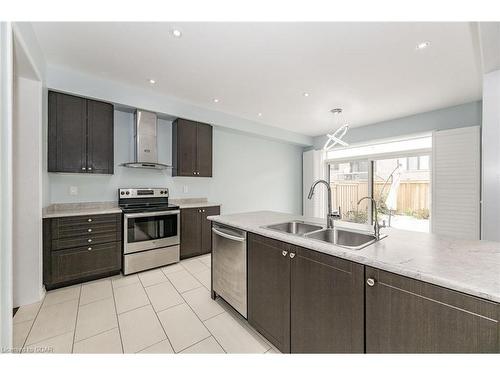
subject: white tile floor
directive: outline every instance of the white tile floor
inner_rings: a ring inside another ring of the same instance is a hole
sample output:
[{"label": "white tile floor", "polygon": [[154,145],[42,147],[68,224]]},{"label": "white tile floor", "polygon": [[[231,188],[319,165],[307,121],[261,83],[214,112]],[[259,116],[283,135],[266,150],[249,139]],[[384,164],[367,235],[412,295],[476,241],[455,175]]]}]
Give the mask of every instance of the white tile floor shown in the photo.
[{"label": "white tile floor", "polygon": [[14,347],[28,352],[57,353],[278,353],[276,349],[248,325],[246,321],[222,301],[210,299],[210,254],[165,267],[128,276],[117,276],[47,292],[44,300],[36,304],[20,307],[14,318]]}]

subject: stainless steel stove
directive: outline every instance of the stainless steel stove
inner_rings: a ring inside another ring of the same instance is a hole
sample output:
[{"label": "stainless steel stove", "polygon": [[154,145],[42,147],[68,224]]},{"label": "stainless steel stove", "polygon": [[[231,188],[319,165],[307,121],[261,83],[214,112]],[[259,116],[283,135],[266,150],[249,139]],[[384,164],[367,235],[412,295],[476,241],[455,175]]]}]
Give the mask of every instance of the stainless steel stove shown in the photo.
[{"label": "stainless steel stove", "polygon": [[124,227],[123,236],[123,271],[125,275],[174,263],[179,261],[180,253],[179,247],[180,241],[180,207],[168,203],[169,193],[168,188],[155,188],[133,189],[118,189],[118,197],[119,205],[123,212],[123,223]]}]

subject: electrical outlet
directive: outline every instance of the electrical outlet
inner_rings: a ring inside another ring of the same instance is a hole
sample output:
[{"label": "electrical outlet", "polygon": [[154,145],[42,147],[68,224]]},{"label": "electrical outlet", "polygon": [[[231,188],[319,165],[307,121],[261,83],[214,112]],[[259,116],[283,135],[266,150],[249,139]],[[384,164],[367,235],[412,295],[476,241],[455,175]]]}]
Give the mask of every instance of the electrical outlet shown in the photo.
[{"label": "electrical outlet", "polygon": [[188,193],[188,187],[189,186],[185,185],[183,187],[183,193]]},{"label": "electrical outlet", "polygon": [[70,186],[69,193],[69,194],[73,196],[78,195],[78,187],[76,186]]}]

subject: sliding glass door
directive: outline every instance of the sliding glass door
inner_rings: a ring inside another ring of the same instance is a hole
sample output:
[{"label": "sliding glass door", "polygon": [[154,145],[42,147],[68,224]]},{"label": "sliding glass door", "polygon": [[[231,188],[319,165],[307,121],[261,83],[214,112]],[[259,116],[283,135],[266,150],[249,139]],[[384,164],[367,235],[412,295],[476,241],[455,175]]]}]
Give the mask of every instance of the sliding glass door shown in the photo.
[{"label": "sliding glass door", "polygon": [[342,215],[342,220],[351,222],[371,224],[371,200],[363,200],[358,206],[357,201],[366,196],[373,197],[377,203],[378,215],[379,222],[391,227],[412,231],[429,232],[431,188],[430,153],[415,154],[409,153],[395,157],[379,159],[372,157],[364,159],[333,161],[329,162],[329,180],[332,192],[332,204],[334,209],[340,208]]},{"label": "sliding glass door", "polygon": [[369,183],[371,172],[371,162],[367,159],[362,160],[357,160],[337,162],[329,164],[329,168],[330,184],[332,192],[332,204],[334,209],[340,209],[342,216],[342,220],[359,223],[369,223],[369,200],[363,200],[358,206],[357,202],[363,197],[371,195],[371,184]]}]

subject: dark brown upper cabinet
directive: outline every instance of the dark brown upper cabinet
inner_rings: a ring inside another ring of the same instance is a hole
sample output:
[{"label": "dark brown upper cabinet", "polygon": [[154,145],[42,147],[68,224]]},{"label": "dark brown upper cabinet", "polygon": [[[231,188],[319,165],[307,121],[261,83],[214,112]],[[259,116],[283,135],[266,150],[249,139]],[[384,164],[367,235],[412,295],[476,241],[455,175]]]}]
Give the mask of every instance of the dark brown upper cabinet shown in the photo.
[{"label": "dark brown upper cabinet", "polygon": [[220,214],[220,206],[213,206],[209,207],[185,208],[181,209],[181,232],[180,255],[181,259],[187,258],[212,252],[211,233],[211,223],[207,218],[208,216]]},{"label": "dark brown upper cabinet", "polygon": [[249,233],[248,252],[248,322],[282,352],[289,353],[362,353],[364,349],[364,267],[358,264],[286,243]]},{"label": "dark brown upper cabinet", "polygon": [[60,93],[49,91],[48,130],[48,172],[85,173],[114,174],[114,149],[113,145],[114,117],[114,109],[112,104]]},{"label": "dark brown upper cabinet", "polygon": [[207,124],[192,121],[184,119],[177,119],[173,122],[172,135],[172,161],[173,165],[172,176],[208,177],[212,177],[212,126]]},{"label": "dark brown upper cabinet", "polygon": [[496,303],[430,284],[366,266],[366,353],[500,353],[500,308]]}]

